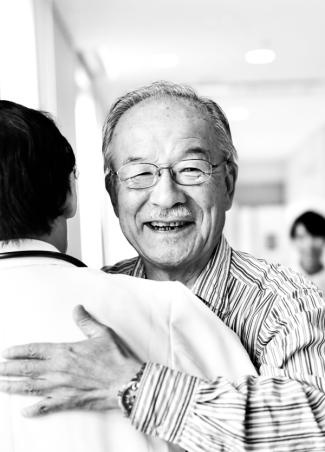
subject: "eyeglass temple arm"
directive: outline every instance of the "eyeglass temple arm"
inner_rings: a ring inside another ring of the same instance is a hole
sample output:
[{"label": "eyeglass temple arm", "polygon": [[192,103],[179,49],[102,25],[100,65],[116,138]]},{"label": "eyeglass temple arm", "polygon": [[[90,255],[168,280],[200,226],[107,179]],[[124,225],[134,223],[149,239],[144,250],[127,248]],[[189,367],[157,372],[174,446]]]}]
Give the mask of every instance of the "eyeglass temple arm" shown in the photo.
[{"label": "eyeglass temple arm", "polygon": [[222,161],[223,162],[216,164],[212,164],[211,162],[211,165],[213,169],[214,171],[214,169],[218,169],[220,167],[224,164],[228,165],[231,161],[231,160],[232,159],[228,158]]}]

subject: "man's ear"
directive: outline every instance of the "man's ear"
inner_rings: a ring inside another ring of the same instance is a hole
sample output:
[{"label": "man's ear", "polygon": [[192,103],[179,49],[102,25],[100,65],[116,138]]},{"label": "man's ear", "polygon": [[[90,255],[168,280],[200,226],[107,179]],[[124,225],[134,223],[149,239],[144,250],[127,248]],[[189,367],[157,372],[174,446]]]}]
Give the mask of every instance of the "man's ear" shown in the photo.
[{"label": "man's ear", "polygon": [[70,186],[70,190],[68,191],[64,207],[63,214],[65,218],[71,218],[75,216],[77,208],[77,196],[76,179],[74,171],[72,171],[69,177]]},{"label": "man's ear", "polygon": [[234,195],[236,182],[238,174],[238,167],[236,163],[231,161],[226,164],[226,172],[225,181],[227,193],[226,211],[227,210],[231,208]]},{"label": "man's ear", "polygon": [[118,205],[116,187],[115,179],[113,174],[110,173],[105,176],[105,186],[108,193],[110,197],[113,208],[116,216],[119,217],[118,210]]}]

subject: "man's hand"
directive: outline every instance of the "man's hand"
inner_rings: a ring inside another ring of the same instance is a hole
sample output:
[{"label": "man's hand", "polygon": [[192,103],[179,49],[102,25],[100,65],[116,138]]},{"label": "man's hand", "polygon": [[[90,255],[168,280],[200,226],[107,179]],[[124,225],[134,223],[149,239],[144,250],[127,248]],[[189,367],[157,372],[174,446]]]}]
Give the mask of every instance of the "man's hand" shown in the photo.
[{"label": "man's hand", "polygon": [[114,332],[113,330],[98,322],[81,306],[77,306],[74,310],[74,318],[78,326],[89,339],[80,342],[56,344],[52,343],[37,343],[11,347],[4,352],[3,356],[8,361],[0,363],[0,376],[20,377],[20,380],[6,379],[0,379],[0,391],[15,394],[46,396],[40,402],[25,409],[23,413],[26,416],[34,416],[51,412],[72,409],[106,410],[117,407],[117,391],[134,376],[142,364],[138,359]]}]

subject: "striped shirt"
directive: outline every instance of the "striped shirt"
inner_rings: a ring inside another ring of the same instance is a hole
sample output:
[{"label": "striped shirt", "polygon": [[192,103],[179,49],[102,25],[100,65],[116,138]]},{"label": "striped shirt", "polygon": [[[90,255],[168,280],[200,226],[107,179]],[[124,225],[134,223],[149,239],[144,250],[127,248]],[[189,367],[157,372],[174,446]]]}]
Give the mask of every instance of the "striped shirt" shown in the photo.
[{"label": "striped shirt", "polygon": [[[205,269],[200,274],[192,290],[218,316],[239,336],[258,372],[258,376],[246,376],[235,382],[216,376],[215,381],[206,381],[155,363],[147,363],[130,420],[136,428],[149,435],[154,435],[178,445],[188,451],[325,451],[325,302],[315,286],[300,275],[280,265],[275,265],[231,249],[224,236]],[[145,270],[141,258],[134,258],[117,264],[105,271],[145,278]]]}]

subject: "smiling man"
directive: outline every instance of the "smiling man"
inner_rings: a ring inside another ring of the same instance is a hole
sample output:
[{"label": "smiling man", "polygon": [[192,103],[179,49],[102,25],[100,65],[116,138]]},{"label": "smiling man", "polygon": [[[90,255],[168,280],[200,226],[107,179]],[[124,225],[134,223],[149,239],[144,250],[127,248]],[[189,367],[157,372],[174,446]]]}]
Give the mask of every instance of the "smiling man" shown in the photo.
[{"label": "smiling man", "polygon": [[[192,89],[171,83],[159,82],[124,95],[112,107],[105,124],[103,148],[105,160],[106,185],[124,234],[140,257],[121,262],[105,271],[158,280],[178,280],[188,287],[219,318],[239,336],[260,375],[244,376],[233,382],[216,372],[212,379],[203,379],[157,362],[146,362],[142,374],[127,382],[131,364],[121,356],[113,362],[109,359],[111,352],[108,346],[105,360],[101,346],[101,362],[93,352],[89,341],[73,344],[34,344],[11,349],[5,356],[12,359],[1,372],[8,374],[26,375],[26,363],[22,358],[28,358],[28,384],[36,390],[40,388],[39,377],[46,380],[48,390],[41,393],[50,397],[30,410],[32,414],[76,407],[90,409],[82,400],[90,391],[86,382],[91,376],[92,363],[102,367],[103,381],[108,389],[117,378],[126,383],[120,400],[133,426],[148,435],[158,437],[189,451],[325,451],[325,338],[325,304],[315,287],[301,276],[279,265],[273,265],[232,249],[222,234],[226,212],[231,206],[237,173],[236,156],[227,119],[215,102],[198,96]],[[91,409],[103,409],[109,403],[101,397],[92,401]],[[53,361],[53,355],[60,364],[60,385],[58,381],[57,362]],[[59,386],[63,400],[54,395]],[[74,384],[74,379],[85,383]],[[216,352],[215,363],[220,358]]]},{"label": "smiling man", "polygon": [[226,133],[220,120],[219,128],[210,120],[202,107],[184,98],[161,97],[147,99],[124,113],[117,123],[109,143],[109,153],[106,157],[107,186],[124,235],[140,255],[148,278],[162,280],[179,280],[191,288],[202,270],[207,264],[213,251],[219,242],[225,220],[225,213],[231,206],[236,175],[235,153],[230,141],[227,148],[220,146],[218,136]]}]

